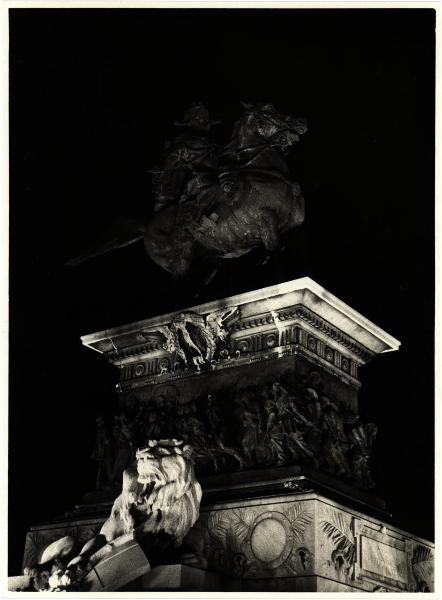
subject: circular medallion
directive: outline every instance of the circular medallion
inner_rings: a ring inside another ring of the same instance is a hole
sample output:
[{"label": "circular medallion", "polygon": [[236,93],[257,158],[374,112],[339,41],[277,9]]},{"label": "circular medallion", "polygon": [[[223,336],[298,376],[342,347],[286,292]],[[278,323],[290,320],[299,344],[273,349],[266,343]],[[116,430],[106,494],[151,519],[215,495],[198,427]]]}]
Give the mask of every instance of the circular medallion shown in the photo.
[{"label": "circular medallion", "polygon": [[266,342],[266,346],[270,348],[276,346],[277,344],[277,338],[276,334],[272,333],[270,334],[268,334],[265,341]]},{"label": "circular medallion", "polygon": [[325,359],[330,362],[332,362],[334,358],[334,353],[332,349],[328,347],[326,347],[325,350]]},{"label": "circular medallion", "polygon": [[145,370],[145,366],[144,363],[140,363],[135,366],[134,371],[135,376],[137,376],[138,377],[143,375]]},{"label": "circular medallion", "polygon": [[241,352],[247,352],[249,349],[249,342],[246,340],[241,340],[237,345],[237,349]]},{"label": "circular medallion", "polygon": [[282,513],[276,512],[267,512],[258,517],[251,529],[248,540],[250,550],[261,566],[267,569],[274,569],[283,564],[291,552],[293,544],[293,534],[289,520]]},{"label": "circular medallion", "polygon": [[343,357],[341,363],[341,367],[345,372],[349,372],[350,366],[349,360],[348,359]]},{"label": "circular medallion", "polygon": [[168,370],[170,365],[169,359],[167,358],[161,358],[158,362],[158,367],[160,370],[161,371]]},{"label": "circular medallion", "polygon": [[315,338],[311,337],[309,337],[308,342],[308,347],[311,351],[316,352],[316,342]]}]

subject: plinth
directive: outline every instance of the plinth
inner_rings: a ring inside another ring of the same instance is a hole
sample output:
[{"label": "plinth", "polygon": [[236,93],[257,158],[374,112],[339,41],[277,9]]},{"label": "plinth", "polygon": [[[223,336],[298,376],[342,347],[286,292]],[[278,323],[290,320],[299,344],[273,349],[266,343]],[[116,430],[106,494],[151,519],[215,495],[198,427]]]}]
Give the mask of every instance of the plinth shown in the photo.
[{"label": "plinth", "polygon": [[[117,423],[127,442],[113,465],[101,446],[98,485],[108,490],[122,468],[129,449],[145,444],[146,439],[181,438],[195,450],[195,472],[204,490],[200,518],[184,540],[181,560],[155,566],[148,574],[131,582],[127,589],[253,591],[432,591],[433,544],[391,526],[384,502],[371,494],[370,453],[376,437],[376,425],[362,422],[358,413],[359,368],[378,354],[398,350],[399,342],[308,278],[304,278],[82,337],[83,344],[98,352],[119,369]],[[44,545],[76,528],[77,536],[86,538],[100,527],[111,505],[96,503],[102,492],[89,495],[90,505],[79,506],[67,520],[34,528],[28,535],[24,564],[36,557]],[[101,420],[97,440],[105,437]]]}]

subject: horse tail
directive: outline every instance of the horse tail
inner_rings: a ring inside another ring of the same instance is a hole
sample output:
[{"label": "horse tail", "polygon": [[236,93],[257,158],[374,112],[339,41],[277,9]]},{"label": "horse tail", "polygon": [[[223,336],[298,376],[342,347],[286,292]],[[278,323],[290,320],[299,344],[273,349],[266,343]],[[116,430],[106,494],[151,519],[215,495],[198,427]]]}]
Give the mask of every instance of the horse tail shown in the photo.
[{"label": "horse tail", "polygon": [[145,234],[145,227],[143,221],[129,217],[125,217],[112,223],[97,242],[93,245],[85,248],[81,253],[69,259],[65,264],[67,266],[77,266],[82,264],[93,258],[100,256],[116,249],[122,248],[137,242],[143,239]]}]

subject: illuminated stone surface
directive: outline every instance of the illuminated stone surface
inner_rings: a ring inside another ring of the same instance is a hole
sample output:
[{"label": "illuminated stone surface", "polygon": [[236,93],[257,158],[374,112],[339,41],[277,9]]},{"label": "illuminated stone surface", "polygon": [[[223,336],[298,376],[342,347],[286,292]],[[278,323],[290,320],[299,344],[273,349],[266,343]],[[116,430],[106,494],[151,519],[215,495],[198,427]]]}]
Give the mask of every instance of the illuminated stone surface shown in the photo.
[{"label": "illuminated stone surface", "polygon": [[269,518],[262,521],[256,525],[253,531],[251,539],[251,545],[254,555],[260,560],[264,562],[271,562],[280,556],[285,546],[286,540],[286,533],[284,528],[280,522],[274,519]]},{"label": "illuminated stone surface", "polygon": [[[401,343],[307,277],[82,337],[82,343],[104,355],[120,371],[118,416],[128,428],[131,414],[159,437],[175,437],[174,429],[195,448],[196,474],[204,492],[199,518],[186,537],[180,565],[171,557],[170,564],[158,565],[131,582],[109,583],[127,591],[159,590],[327,592],[362,591],[416,592],[433,590],[433,544],[389,525],[384,503],[367,492],[371,484],[368,461],[377,426],[360,422],[358,415],[359,368],[379,354],[397,350]],[[100,528],[104,519],[79,514],[75,519],[34,528],[28,533],[24,565],[34,560],[58,537],[77,535],[87,539]]]}]

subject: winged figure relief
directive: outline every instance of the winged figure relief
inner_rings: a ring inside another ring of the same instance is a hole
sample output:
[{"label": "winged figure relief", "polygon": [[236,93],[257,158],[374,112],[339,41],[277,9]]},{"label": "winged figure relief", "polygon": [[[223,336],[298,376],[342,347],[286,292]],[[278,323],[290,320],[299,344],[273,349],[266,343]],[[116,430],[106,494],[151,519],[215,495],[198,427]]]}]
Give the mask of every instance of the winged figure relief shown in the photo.
[{"label": "winged figure relief", "polygon": [[199,369],[200,365],[210,363],[214,358],[220,343],[224,343],[227,339],[232,325],[239,319],[239,309],[235,307],[209,313],[206,317],[192,312],[185,312],[177,314],[173,319],[170,325],[163,325],[141,332],[143,339],[148,340],[155,336],[161,335],[163,339],[162,346],[164,350],[181,358],[185,366],[189,365],[189,360]]}]

